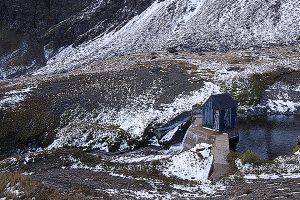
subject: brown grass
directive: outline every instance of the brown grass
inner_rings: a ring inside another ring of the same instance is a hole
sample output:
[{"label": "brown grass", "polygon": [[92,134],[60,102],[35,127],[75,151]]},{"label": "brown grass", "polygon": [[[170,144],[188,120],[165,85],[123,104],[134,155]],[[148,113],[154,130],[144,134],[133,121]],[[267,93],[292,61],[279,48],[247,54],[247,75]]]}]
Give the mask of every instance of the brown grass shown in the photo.
[{"label": "brown grass", "polygon": [[229,56],[227,59],[228,64],[246,64],[254,62],[258,59],[256,58],[251,56],[245,57],[247,56],[243,57],[233,56]]},{"label": "brown grass", "polygon": [[52,143],[55,135],[55,130],[58,126],[59,122],[58,116],[51,110],[50,106],[50,102],[45,99],[32,99],[25,102],[17,109],[6,111],[0,112],[0,140],[2,143],[3,147],[10,148],[12,146],[15,148],[21,148],[26,147],[30,143],[35,143],[43,147],[47,146]]},{"label": "brown grass", "polygon": [[[31,198],[47,200],[53,199],[60,200],[76,200],[81,198],[75,196],[71,196],[67,194],[59,193],[56,191],[38,182],[33,180],[29,177],[19,174],[21,173],[15,172],[4,172],[0,173],[0,197],[6,197],[6,198],[15,200],[18,199],[33,199]],[[12,187],[20,192],[19,197],[15,194],[10,193],[7,189],[7,188]]]}]

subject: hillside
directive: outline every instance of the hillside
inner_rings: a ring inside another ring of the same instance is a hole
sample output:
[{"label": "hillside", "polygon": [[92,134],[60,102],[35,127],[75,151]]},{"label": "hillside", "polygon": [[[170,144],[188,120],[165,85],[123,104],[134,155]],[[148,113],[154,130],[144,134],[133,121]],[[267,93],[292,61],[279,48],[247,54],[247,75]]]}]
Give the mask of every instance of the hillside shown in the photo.
[{"label": "hillside", "polygon": [[[0,4],[7,13],[2,16],[2,41],[14,40],[11,46],[2,50],[3,54],[0,58],[2,78],[25,73],[47,65],[36,73],[43,73],[60,72],[72,69],[85,64],[90,64],[104,58],[139,52],[146,52],[166,49],[171,47],[183,50],[204,51],[237,49],[253,47],[260,47],[289,45],[299,41],[300,27],[299,11],[300,3],[292,0],[284,1],[277,0],[269,1],[258,0],[254,2],[235,0],[226,1],[212,0],[202,0],[128,1],[94,1],[90,0],[79,3],[72,3],[72,1],[38,1],[35,6],[34,1],[24,4],[20,1],[5,1]],[[24,6],[29,9],[20,9]]]},{"label": "hillside", "polygon": [[[82,0],[0,0],[0,199],[218,199],[272,199],[276,198],[299,199],[300,158],[299,154],[300,140],[299,136],[300,94],[300,2],[293,0]],[[212,180],[211,172],[217,171],[215,145],[202,141],[194,147],[183,152],[183,141],[187,131],[195,121],[194,112],[201,116],[203,103],[213,94],[228,93],[238,102],[237,117],[239,138],[226,140],[232,151],[227,158],[222,154],[222,161],[229,164],[229,173],[220,179]]]}]

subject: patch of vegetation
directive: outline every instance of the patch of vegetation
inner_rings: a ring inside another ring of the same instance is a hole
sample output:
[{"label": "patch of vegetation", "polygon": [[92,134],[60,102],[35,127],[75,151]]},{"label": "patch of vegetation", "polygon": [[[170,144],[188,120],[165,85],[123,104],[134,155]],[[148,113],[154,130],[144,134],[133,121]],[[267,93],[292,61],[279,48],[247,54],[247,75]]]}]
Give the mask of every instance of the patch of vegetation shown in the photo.
[{"label": "patch of vegetation", "polygon": [[54,139],[55,135],[55,130],[58,126],[59,122],[59,118],[48,106],[48,102],[43,99],[36,99],[32,100],[25,102],[19,107],[13,110],[0,111],[0,134],[1,148],[9,150],[20,148],[37,147],[45,147],[52,143]]},{"label": "patch of vegetation", "polygon": [[271,72],[267,72],[259,74],[253,74],[248,78],[250,79],[240,79],[234,80],[231,87],[227,89],[227,92],[231,93],[235,99],[239,101],[242,105],[257,105],[259,104],[262,97],[263,92],[270,86],[280,79],[280,77],[284,75],[284,74],[291,73],[291,71],[287,69],[282,69],[275,71]]},{"label": "patch of vegetation", "polygon": [[[50,199],[65,200],[74,200],[81,199],[74,194],[71,195],[62,193],[59,193],[53,189],[50,188],[38,182],[31,179],[30,177],[24,176],[17,172],[2,172],[4,173],[0,173],[0,195],[1,197],[5,197],[9,199],[42,199],[46,200]],[[10,192],[9,187],[13,190],[17,190],[19,191],[19,195],[18,196],[15,194]]]},{"label": "patch of vegetation", "polygon": [[236,165],[236,160],[239,159],[241,160],[242,164],[252,164],[256,165],[265,164],[274,164],[274,161],[272,160],[267,160],[265,161],[260,159],[258,155],[255,153],[249,150],[247,152],[241,153],[234,151],[230,151],[230,152],[227,156],[227,160],[229,164],[229,174],[235,174],[238,170],[237,166]]},{"label": "patch of vegetation", "polygon": [[229,65],[230,64],[245,64],[253,62],[257,60],[257,58],[256,57],[248,56],[241,57],[233,56],[235,57],[231,56],[233,57],[228,57],[227,61]]},{"label": "patch of vegetation", "polygon": [[150,53],[151,59],[155,59],[158,58],[158,53],[156,52],[152,52]]},{"label": "patch of vegetation", "polygon": [[11,66],[17,66],[26,65],[30,65],[33,59],[34,59],[33,56],[32,52],[28,51],[27,51],[21,55],[17,56],[12,59],[8,65]]},{"label": "patch of vegetation", "polygon": [[112,139],[107,139],[108,144],[108,148],[110,152],[115,152],[120,149],[121,144],[122,144],[125,140],[130,147],[130,143],[132,139],[131,138],[129,134],[124,130],[119,127],[115,126],[110,126],[110,130],[113,130],[116,134],[116,136]]},{"label": "patch of vegetation", "polygon": [[[84,148],[87,150],[92,150],[99,144],[106,144],[109,152],[115,152],[119,150],[120,150],[121,145],[127,143],[130,148],[134,144],[133,140],[129,134],[118,126],[112,125],[105,126],[91,122],[92,123],[81,122],[77,122],[73,127],[72,124],[70,130],[71,132],[73,128],[76,129],[81,129],[82,133],[88,133],[88,135],[85,142],[90,144],[89,145],[89,146]],[[68,144],[65,145],[68,146]]]},{"label": "patch of vegetation", "polygon": [[[91,150],[95,149],[95,146],[100,146],[97,144],[102,144],[107,145],[109,152],[115,152],[119,150],[122,144],[127,143],[129,147],[134,146],[135,140],[132,139],[130,134],[123,129],[116,125],[111,124],[105,125],[97,122],[96,118],[98,117],[98,113],[94,110],[91,114],[79,105],[73,105],[66,109],[66,111],[62,114],[60,122],[60,128],[66,128],[70,132],[74,130],[83,134],[88,134],[84,142],[90,144],[85,150]],[[68,147],[68,144],[65,145]]]},{"label": "patch of vegetation", "polygon": [[236,173],[238,169],[237,168],[235,161],[239,158],[240,154],[238,152],[234,151],[230,151],[230,152],[227,156],[227,160],[229,164],[229,174],[231,175]]},{"label": "patch of vegetation", "polygon": [[300,149],[300,145],[296,145],[292,150],[293,155],[294,154]]},{"label": "patch of vegetation", "polygon": [[160,161],[158,160],[153,160],[152,162],[151,160],[151,165],[155,167],[157,167],[160,163]]},{"label": "patch of vegetation", "polygon": [[244,194],[248,195],[252,193],[254,191],[250,188],[246,188],[248,189],[244,189],[243,195]]},{"label": "patch of vegetation", "polygon": [[77,158],[82,162],[85,164],[93,165],[96,164],[101,161],[101,157],[97,155],[96,157],[95,155],[82,150],[83,149],[72,148],[68,148],[70,149],[57,149],[56,152],[57,156],[66,155],[71,155],[76,158]]},{"label": "patch of vegetation", "polygon": [[196,104],[191,107],[194,109],[202,109],[203,108],[203,104],[199,103]]},{"label": "patch of vegetation", "polygon": [[168,47],[166,50],[170,53],[177,53],[178,51],[176,47]]},{"label": "patch of vegetation", "polygon": [[244,164],[253,164],[257,165],[262,163],[262,161],[258,156],[257,154],[249,150],[247,151],[246,152],[242,154],[241,153],[239,157],[243,165]]},{"label": "patch of vegetation", "polygon": [[156,160],[158,161],[153,161],[145,163],[137,164],[136,163],[130,164],[123,164],[117,163],[119,164],[113,163],[111,166],[110,164],[106,165],[106,170],[110,170],[113,169],[116,173],[124,175],[129,177],[133,177],[137,179],[141,179],[139,178],[146,179],[160,181],[164,183],[164,185],[171,185],[176,184],[189,185],[194,183],[196,182],[188,180],[184,180],[174,177],[170,177],[163,175],[160,169],[165,161],[166,160]]},{"label": "patch of vegetation", "polygon": [[[71,122],[77,119],[84,119],[85,115],[83,114],[86,112],[79,104],[75,104],[66,108],[62,115],[61,114],[60,121],[60,128],[62,128],[69,124]],[[96,116],[92,116],[95,117],[97,116],[95,115],[99,116],[95,113],[92,114]]]}]

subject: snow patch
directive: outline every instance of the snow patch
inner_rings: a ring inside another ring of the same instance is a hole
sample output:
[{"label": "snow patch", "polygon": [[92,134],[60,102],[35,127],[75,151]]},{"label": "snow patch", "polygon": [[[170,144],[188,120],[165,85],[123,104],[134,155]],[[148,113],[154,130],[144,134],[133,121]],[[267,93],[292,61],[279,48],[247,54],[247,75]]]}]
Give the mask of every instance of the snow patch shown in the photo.
[{"label": "snow patch", "polygon": [[112,195],[119,194],[119,191],[116,189],[106,189],[104,190],[100,189],[96,189],[96,191],[101,191],[102,193],[102,191]]},{"label": "snow patch", "polygon": [[142,198],[151,199],[155,198],[155,195],[152,194],[145,190],[141,191],[134,191],[134,195],[137,197]]},{"label": "snow patch", "polygon": [[180,154],[172,156],[166,164],[164,171],[163,169],[163,174],[167,176],[175,176],[182,179],[187,180],[189,180],[204,181],[208,179],[210,170],[211,170],[213,160],[213,156],[211,154],[210,156],[210,151],[211,145],[206,144],[204,143],[200,143],[202,144],[198,144],[193,148],[188,151],[180,153]]},{"label": "snow patch", "polygon": [[20,185],[18,182],[16,185],[12,186],[10,186],[10,182],[6,187],[5,189],[5,193],[10,193],[8,194],[14,195],[18,198],[22,197],[20,196],[24,194],[24,192],[19,190],[18,187],[19,189]]},{"label": "snow patch", "polygon": [[267,106],[270,110],[279,112],[281,113],[292,112],[296,111],[299,106],[300,108],[300,103],[293,102],[288,100],[273,100],[269,99],[268,102]]},{"label": "snow patch", "polygon": [[19,104],[25,100],[29,94],[33,89],[37,88],[37,86],[29,86],[29,87],[18,90],[14,90],[6,92],[0,101],[0,109],[5,109],[3,110],[10,108],[14,108]]},{"label": "snow patch", "polygon": [[300,178],[300,173],[284,173],[279,175],[275,174],[258,174],[260,175],[254,174],[248,174],[244,176],[244,178],[250,180],[263,179],[267,180],[282,179],[296,179]]},{"label": "snow patch", "polygon": [[270,87],[267,91],[266,89],[267,94],[269,94],[269,98],[266,104],[269,113],[292,113],[296,111],[300,108],[300,101],[299,97],[300,93],[299,86],[295,85],[288,85],[284,83],[280,82],[278,82]]},{"label": "snow patch", "polygon": [[150,156],[136,157],[138,158],[130,157],[121,157],[114,160],[112,160],[112,162],[127,163],[131,163],[146,162],[150,162],[150,161],[166,159],[172,156],[170,155],[148,155]]}]

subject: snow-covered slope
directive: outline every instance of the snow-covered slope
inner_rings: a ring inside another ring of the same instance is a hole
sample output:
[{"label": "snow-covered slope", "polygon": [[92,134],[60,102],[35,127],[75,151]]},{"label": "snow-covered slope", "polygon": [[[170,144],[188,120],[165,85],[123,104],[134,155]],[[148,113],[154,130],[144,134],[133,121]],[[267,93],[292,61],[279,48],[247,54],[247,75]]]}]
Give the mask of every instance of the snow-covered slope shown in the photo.
[{"label": "snow-covered slope", "polygon": [[61,50],[70,45],[75,46],[100,36],[113,30],[118,30],[134,17],[140,14],[152,4],[155,0],[81,0],[80,2],[72,0],[65,0],[55,1],[43,0],[39,1],[33,0],[19,0],[7,1],[0,1],[0,79],[9,79],[33,72],[39,68],[45,66],[47,60],[55,55]]},{"label": "snow-covered slope", "polygon": [[300,36],[300,2],[292,0],[273,0],[269,1],[259,0],[252,1],[244,0],[166,0],[164,1],[156,1],[142,13],[131,20],[118,31],[114,30],[76,47],[69,46],[61,51],[54,57],[48,61],[46,66],[37,72],[38,74],[64,70],[69,70],[81,66],[85,64],[89,64],[103,58],[136,52],[162,50],[168,47],[174,47],[192,50],[224,50],[236,48],[246,48],[256,46],[281,45],[296,42]]}]

